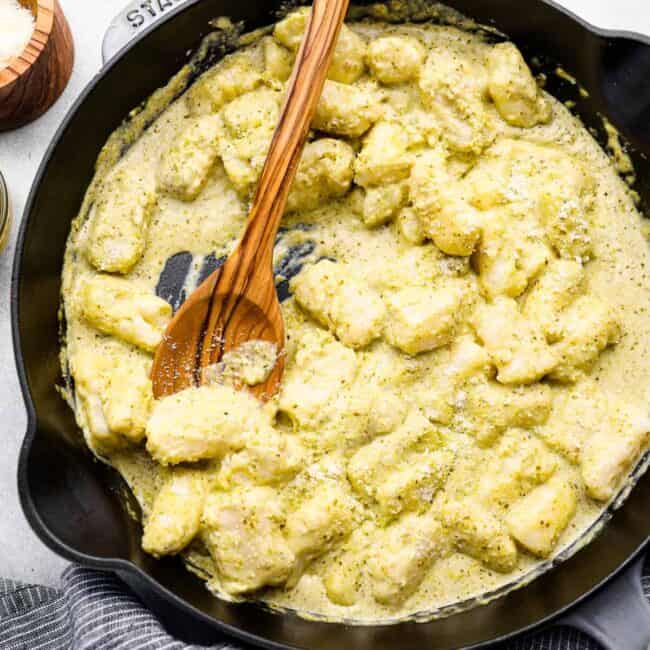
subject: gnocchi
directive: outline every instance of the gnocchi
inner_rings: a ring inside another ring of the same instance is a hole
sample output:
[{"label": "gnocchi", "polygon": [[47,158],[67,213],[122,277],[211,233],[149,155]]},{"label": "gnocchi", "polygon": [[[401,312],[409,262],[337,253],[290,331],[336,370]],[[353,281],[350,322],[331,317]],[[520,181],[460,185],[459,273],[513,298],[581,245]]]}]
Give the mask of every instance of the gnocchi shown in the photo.
[{"label": "gnocchi", "polygon": [[129,443],[138,443],[143,439],[146,426],[153,403],[152,385],[149,376],[149,363],[146,357],[134,351],[120,353],[120,347],[111,345],[101,352],[80,351],[71,363],[76,382],[75,386],[80,408],[77,412],[77,418],[84,430],[88,444],[95,452],[104,455]]},{"label": "gnocchi", "polygon": [[306,269],[292,281],[292,288],[297,302],[324,325],[333,331],[339,340],[353,348],[364,347],[381,335],[386,314],[386,309],[380,298],[367,284],[355,279],[350,270],[344,266],[327,260],[323,261]]},{"label": "gnocchi", "polygon": [[417,287],[406,288],[388,297],[388,323],[386,331],[387,341],[407,354],[416,354],[443,346],[451,342],[455,336],[462,314],[463,304],[466,298],[462,283],[434,290]]},{"label": "gnocchi", "polygon": [[394,607],[413,593],[423,579],[427,569],[435,560],[446,552],[445,536],[441,525],[431,514],[420,515],[407,514],[399,522],[388,527],[380,539],[380,545],[368,560],[368,572],[370,576],[373,596],[377,601]]},{"label": "gnocchi", "polygon": [[204,187],[210,173],[219,156],[219,151],[218,139],[222,129],[222,123],[218,116],[209,115],[189,120],[182,128],[169,148],[162,154],[157,171],[157,184],[159,191],[164,192],[185,201],[191,201],[195,199]]},{"label": "gnocchi", "polygon": [[269,88],[262,88],[240,96],[229,103],[222,112],[224,126],[220,140],[220,147],[223,164],[228,177],[238,191],[247,194],[259,178],[280,111],[280,93]]},{"label": "gnocchi", "polygon": [[485,346],[498,369],[497,380],[505,384],[529,384],[537,381],[554,370],[558,363],[558,357],[556,351],[548,345],[545,337],[539,325],[522,314],[516,301],[511,298],[499,297],[490,304],[483,305],[475,315],[474,325],[478,336]]},{"label": "gnocchi", "polygon": [[516,564],[518,553],[514,542],[509,533],[505,523],[475,499],[470,498],[462,499],[445,499],[441,508],[441,517],[444,524],[451,530],[452,538],[457,547],[467,554],[480,560],[493,570],[501,572],[510,572]]},{"label": "gnocchi", "polygon": [[511,43],[500,43],[493,47],[488,56],[488,86],[489,92],[502,118],[513,126],[528,128],[532,127],[539,123],[547,123],[551,117],[551,107],[538,88],[531,72],[518,49]]},{"label": "gnocchi", "polygon": [[263,84],[263,67],[264,63],[258,47],[253,49],[237,52],[204,75],[191,87],[186,96],[186,100],[190,113],[196,116],[217,113],[227,104],[242,95],[253,91]]},{"label": "gnocchi", "polygon": [[511,534],[521,545],[534,554],[543,557],[548,556],[555,546],[556,542],[575,512],[577,501],[575,490],[565,478],[559,476],[538,487],[513,505],[508,512],[507,519],[508,528]]},{"label": "gnocchi", "polygon": [[167,302],[140,289],[125,279],[106,275],[82,278],[77,295],[80,314],[89,324],[103,333],[112,335],[147,351],[153,351],[159,343],[163,333],[171,318],[172,308]]},{"label": "gnocchi", "polygon": [[205,496],[205,487],[203,477],[198,473],[182,472],[173,475],[156,496],[151,510],[145,522],[142,543],[144,550],[155,556],[174,554],[183,550],[199,532]]},{"label": "gnocchi", "polygon": [[265,426],[264,415],[254,399],[249,394],[237,391],[225,385],[205,385],[197,389],[190,388],[156,401],[146,427],[147,451],[161,464],[179,464],[220,457],[231,451],[244,448],[246,436]]},{"label": "gnocchi", "polygon": [[[340,83],[351,84],[358,80],[363,74],[365,67],[364,59],[366,50],[366,45],[363,39],[347,25],[343,25],[335,49],[329,71],[328,78]],[[278,42],[293,51],[297,51],[303,39],[310,13],[309,8],[302,8],[293,12],[275,26],[274,35]]]},{"label": "gnocchi", "polygon": [[343,196],[350,188],[353,176],[353,167],[355,156],[353,148],[343,141],[329,138],[322,138],[306,145],[298,170],[297,175],[288,198],[287,209],[290,212],[313,209],[327,201]]},{"label": "gnocchi", "polygon": [[217,567],[216,586],[231,594],[240,594],[253,591],[265,585],[275,585],[284,583],[292,573],[296,560],[282,531],[286,521],[286,514],[282,503],[276,491],[269,487],[255,487],[227,492],[213,492],[207,497],[201,520],[206,528],[205,541]]},{"label": "gnocchi", "polygon": [[397,35],[393,36],[386,36],[373,40],[369,46],[366,57],[371,72],[382,84],[394,84],[403,83],[418,79],[422,65],[427,55],[426,49],[418,39],[413,37]]},{"label": "gnocchi", "polygon": [[156,205],[155,181],[154,174],[132,176],[118,166],[105,180],[101,191],[90,208],[88,216],[88,236],[86,252],[89,261],[98,271],[125,274],[131,271],[140,259],[145,249],[148,226]]},{"label": "gnocchi", "polygon": [[380,114],[376,106],[376,98],[371,88],[354,86],[340,83],[335,81],[326,81],[316,112],[313,125],[316,129],[332,135],[350,137],[359,137],[366,133],[379,118]]},{"label": "gnocchi", "polygon": [[359,185],[364,187],[397,182],[408,177],[412,162],[407,152],[409,144],[406,132],[399,124],[388,122],[378,122],[366,136],[363,147],[356,161],[355,172],[355,180]]}]

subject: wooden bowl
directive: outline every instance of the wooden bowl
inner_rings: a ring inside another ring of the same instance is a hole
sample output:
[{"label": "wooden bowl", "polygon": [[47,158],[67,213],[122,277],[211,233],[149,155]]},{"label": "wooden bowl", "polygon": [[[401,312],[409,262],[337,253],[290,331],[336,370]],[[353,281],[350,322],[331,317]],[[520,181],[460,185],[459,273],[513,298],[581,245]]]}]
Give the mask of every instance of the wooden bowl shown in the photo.
[{"label": "wooden bowl", "polygon": [[34,14],[36,24],[30,42],[22,53],[10,61],[8,66],[0,70],[0,132],[16,128],[34,120],[41,115],[60,97],[68,82],[72,69],[74,57],[74,46],[69,26],[57,0],[18,0]]}]

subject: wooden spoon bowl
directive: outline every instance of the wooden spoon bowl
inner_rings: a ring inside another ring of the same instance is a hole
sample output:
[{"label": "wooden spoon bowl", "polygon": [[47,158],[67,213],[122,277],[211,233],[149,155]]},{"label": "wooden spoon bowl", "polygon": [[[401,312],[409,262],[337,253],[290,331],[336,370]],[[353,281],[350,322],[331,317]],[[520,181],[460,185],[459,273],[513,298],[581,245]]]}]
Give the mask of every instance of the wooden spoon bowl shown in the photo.
[{"label": "wooden spoon bowl", "polygon": [[[157,380],[154,389],[156,396],[164,396],[204,382],[211,366],[220,360],[224,350],[237,348],[248,340],[264,341],[275,345],[284,340],[284,326],[279,306],[269,294],[263,307],[241,293],[225,294],[217,289],[221,275],[218,271],[194,293],[193,300],[185,302],[175,317],[184,323],[180,332],[174,327],[170,328],[172,339],[168,338],[157,354],[155,364]],[[285,362],[283,351],[279,349],[279,355],[269,376],[263,383],[247,389],[264,402],[273,395],[273,386],[278,386],[283,374]],[[209,320],[212,313],[221,321],[212,325],[215,336],[210,345],[204,344],[203,329],[210,326]],[[234,316],[236,322],[230,328],[227,322],[229,314]],[[231,306],[224,305],[225,301],[231,301]]]},{"label": "wooden spoon bowl", "polygon": [[74,58],[74,47],[69,25],[57,0],[19,0],[19,2],[34,14],[36,25],[30,41],[22,53],[10,61],[8,66],[0,70],[0,132],[16,128],[35,120],[51,107],[60,96],[68,83],[72,70]]}]

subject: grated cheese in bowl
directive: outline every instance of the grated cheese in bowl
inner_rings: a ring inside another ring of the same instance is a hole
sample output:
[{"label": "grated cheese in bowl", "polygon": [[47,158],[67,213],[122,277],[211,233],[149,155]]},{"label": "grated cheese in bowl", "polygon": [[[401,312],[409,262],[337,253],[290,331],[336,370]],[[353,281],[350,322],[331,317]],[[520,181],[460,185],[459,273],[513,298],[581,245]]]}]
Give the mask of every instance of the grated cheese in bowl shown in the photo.
[{"label": "grated cheese in bowl", "polygon": [[0,70],[6,67],[11,59],[21,54],[29,42],[34,30],[35,22],[31,12],[16,0],[0,0]]}]

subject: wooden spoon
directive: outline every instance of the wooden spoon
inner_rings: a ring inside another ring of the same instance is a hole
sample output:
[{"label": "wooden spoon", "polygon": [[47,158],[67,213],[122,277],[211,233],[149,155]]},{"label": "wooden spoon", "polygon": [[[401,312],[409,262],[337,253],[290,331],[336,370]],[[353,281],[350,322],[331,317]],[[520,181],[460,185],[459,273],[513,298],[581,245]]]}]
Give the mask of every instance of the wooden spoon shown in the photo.
[{"label": "wooden spoon", "polygon": [[223,266],[206,279],[188,298],[175,315],[156,351],[152,371],[153,393],[159,398],[206,382],[206,368],[218,362],[225,353],[238,347],[246,341],[261,340],[275,344],[278,353],[275,365],[266,381],[251,388],[251,392],[265,401],[277,391],[284,369],[284,324],[275,285],[273,269],[273,248],[290,189],[295,176],[302,151],[325,81],[338,36],[348,9],[349,0],[314,0],[310,20],[298,54],[280,117],[258,185],[245,231],[240,242]]}]

